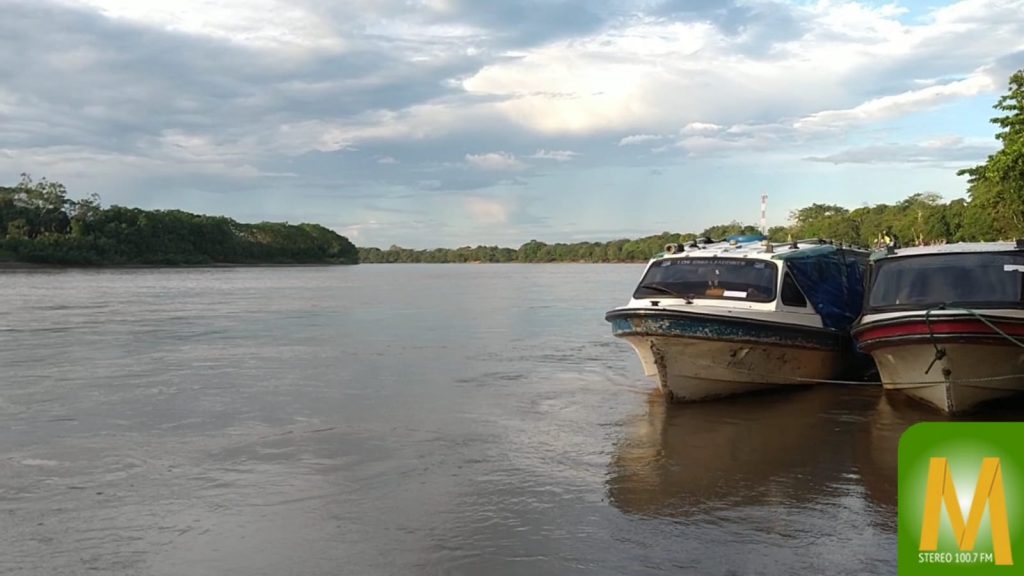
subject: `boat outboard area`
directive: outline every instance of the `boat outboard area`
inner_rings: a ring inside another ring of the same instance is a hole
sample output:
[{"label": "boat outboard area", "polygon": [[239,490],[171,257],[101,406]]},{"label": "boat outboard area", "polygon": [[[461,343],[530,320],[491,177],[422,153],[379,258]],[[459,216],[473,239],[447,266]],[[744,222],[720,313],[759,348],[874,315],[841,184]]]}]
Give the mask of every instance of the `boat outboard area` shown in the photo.
[{"label": "boat outboard area", "polygon": [[884,388],[903,393],[947,413],[966,412],[989,402],[1024,391],[1024,241],[1011,242],[962,243],[904,248],[890,246],[872,255],[868,293],[863,314],[852,331],[860,349],[874,357]]},{"label": "boat outboard area", "polygon": [[747,236],[719,242],[695,241],[685,245],[672,244],[649,261],[629,303],[606,313],[614,335],[627,341],[638,354],[645,374],[655,379],[669,401],[698,401],[773,387],[806,385],[844,375],[851,365],[861,366],[849,336],[849,329],[861,313],[864,279],[869,252],[815,239],[773,244],[761,236]]}]

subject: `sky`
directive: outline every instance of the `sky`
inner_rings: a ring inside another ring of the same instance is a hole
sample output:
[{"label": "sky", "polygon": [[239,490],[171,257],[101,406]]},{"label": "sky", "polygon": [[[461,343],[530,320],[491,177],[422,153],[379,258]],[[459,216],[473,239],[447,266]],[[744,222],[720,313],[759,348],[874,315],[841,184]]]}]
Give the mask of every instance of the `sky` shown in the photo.
[{"label": "sky", "polygon": [[786,224],[792,210],[820,201],[854,208],[931,191],[950,199],[966,195],[966,183],[955,170],[981,162],[997,148],[992,108],[1014,70],[1024,67],[1024,0],[899,1],[661,0],[0,0],[0,184],[14,184],[22,172],[63,182],[73,198],[98,193],[103,203],[226,215],[242,221],[317,222],[340,232],[360,246],[446,247],[612,239],[672,231],[694,231],[733,220],[757,224],[761,196],[768,194],[768,225]]}]

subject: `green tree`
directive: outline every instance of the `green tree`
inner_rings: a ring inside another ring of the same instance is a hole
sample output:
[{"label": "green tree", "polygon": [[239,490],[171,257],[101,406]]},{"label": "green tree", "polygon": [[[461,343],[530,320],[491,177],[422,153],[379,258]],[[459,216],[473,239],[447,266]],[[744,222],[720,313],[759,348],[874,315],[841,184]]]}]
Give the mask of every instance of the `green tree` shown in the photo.
[{"label": "green tree", "polygon": [[176,210],[151,211],[115,206],[103,209],[97,194],[77,201],[68,198],[63,184],[42,179],[36,182],[24,174],[15,187],[0,188],[0,252],[4,257],[27,261],[69,264],[193,264],[216,263],[358,263],[359,252],[347,239],[331,230],[315,224],[292,225],[285,223],[242,224],[225,217],[198,215]]},{"label": "green tree", "polygon": [[990,121],[1000,127],[1000,131],[995,135],[1002,145],[1000,150],[993,154],[981,165],[959,171],[957,175],[965,175],[969,177],[971,204],[978,200],[990,214],[1000,236],[1024,236],[1024,68],[1010,76],[1008,93],[999,98],[994,108],[1005,114],[994,118]]},{"label": "green tree", "polygon": [[46,232],[62,233],[66,231],[69,224],[69,218],[66,210],[70,202],[67,197],[66,189],[63,184],[50,181],[44,178],[34,183],[30,175],[23,173],[19,182],[15,187],[16,193],[14,197],[15,204],[30,211],[34,214],[34,221],[29,222],[31,237]]},{"label": "green tree", "polygon": [[770,241],[775,242],[780,242],[787,241],[792,232],[788,226],[773,226],[768,229],[768,236]]},{"label": "green tree", "polygon": [[842,226],[844,235],[852,232],[841,225],[848,218],[849,212],[846,208],[836,205],[815,203],[810,206],[795,211],[789,216],[793,222],[792,233],[795,238],[831,238],[835,236],[833,230]]},{"label": "green tree", "polygon": [[702,237],[706,237],[715,240],[721,240],[734,235],[749,235],[756,234],[760,231],[756,226],[744,224],[734,220],[727,224],[716,225],[706,228],[701,234]]}]

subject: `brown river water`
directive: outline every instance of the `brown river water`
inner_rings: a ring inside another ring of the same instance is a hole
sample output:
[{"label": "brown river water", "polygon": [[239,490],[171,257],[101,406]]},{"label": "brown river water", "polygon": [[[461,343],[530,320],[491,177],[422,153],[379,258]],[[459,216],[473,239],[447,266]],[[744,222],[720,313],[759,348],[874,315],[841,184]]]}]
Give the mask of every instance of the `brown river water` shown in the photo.
[{"label": "brown river water", "polygon": [[[0,574],[279,575],[474,574],[896,574],[896,452],[899,435],[915,421],[942,419],[930,410],[871,386],[814,387],[689,406],[664,406],[628,345],[611,337],[603,312],[626,301],[642,267],[631,265],[365,265],[354,267],[0,272]],[[1021,420],[1021,408],[1006,404],[984,418]]]}]

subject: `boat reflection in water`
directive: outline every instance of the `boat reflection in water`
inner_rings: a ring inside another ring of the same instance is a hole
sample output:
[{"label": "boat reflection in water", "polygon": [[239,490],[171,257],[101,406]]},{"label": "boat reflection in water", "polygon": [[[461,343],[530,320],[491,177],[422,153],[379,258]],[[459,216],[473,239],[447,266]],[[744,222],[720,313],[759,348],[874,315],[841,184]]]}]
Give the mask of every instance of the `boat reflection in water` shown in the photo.
[{"label": "boat reflection in water", "polygon": [[893,508],[892,512],[895,516],[898,466],[897,462],[899,438],[906,429],[919,422],[978,421],[1010,422],[1024,420],[1024,398],[1013,398],[991,406],[988,410],[958,416],[939,413],[908,395],[888,393],[880,395],[873,411],[853,441],[854,464],[860,472],[866,493],[873,501]]},{"label": "boat reflection in water", "polygon": [[[736,507],[775,507],[827,514],[843,511],[869,515],[871,523],[895,530],[895,516],[898,442],[903,432],[916,422],[952,419],[913,401],[866,385],[846,387],[819,387],[733,399],[726,403],[666,405],[655,391],[649,395],[646,412],[626,423],[626,436],[616,448],[610,465],[608,488],[610,501],[624,513],[657,517],[689,517]],[[993,420],[1021,420],[1024,416],[1020,403],[975,416]]]},{"label": "boat reflection in water", "polygon": [[[645,411],[624,423],[624,436],[613,450],[607,478],[608,501],[624,515],[645,518],[642,539],[651,551],[671,550],[683,574],[893,574],[896,561],[897,454],[900,435],[917,421],[950,419],[902,395],[884,394],[880,386],[866,386],[816,387],[732,399],[718,403],[667,405],[656,392],[650,394]],[[1023,413],[1019,408],[984,415],[1001,420],[1020,420]]]},{"label": "boat reflection in water", "polygon": [[626,436],[613,455],[608,494],[613,504],[625,513],[655,516],[687,516],[718,508],[770,504],[801,506],[807,502],[859,492],[858,477],[852,459],[856,431],[862,427],[863,415],[871,411],[881,391],[816,387],[784,393],[763,394],[720,403],[693,405],[666,405],[655,393],[650,396],[646,413],[627,424]]}]

